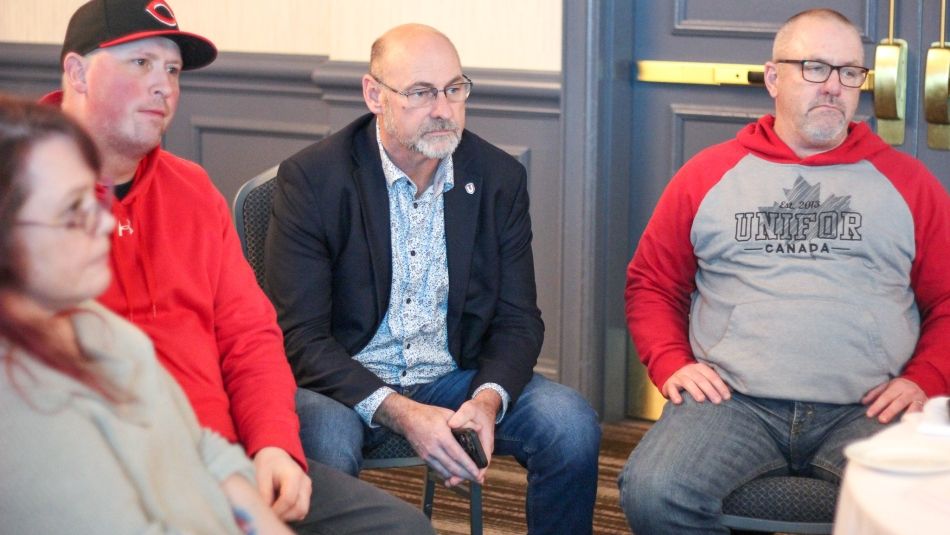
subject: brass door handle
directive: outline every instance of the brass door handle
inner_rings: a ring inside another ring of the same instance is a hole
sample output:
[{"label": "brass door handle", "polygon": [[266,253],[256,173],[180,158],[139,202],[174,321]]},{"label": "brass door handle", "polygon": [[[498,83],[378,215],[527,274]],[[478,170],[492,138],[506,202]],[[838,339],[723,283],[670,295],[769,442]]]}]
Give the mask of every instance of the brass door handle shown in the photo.
[{"label": "brass door handle", "polygon": [[940,25],[940,41],[933,43],[928,51],[925,74],[925,89],[924,93],[925,117],[928,124],[928,146],[933,149],[944,150],[950,150],[950,47],[950,43],[945,42],[946,0],[942,0],[941,4]]},{"label": "brass door handle", "polygon": [[926,67],[924,100],[925,104],[925,115],[928,126],[928,146],[933,149],[950,150],[950,48],[947,48],[947,43],[934,43],[928,51]]},{"label": "brass door handle", "polygon": [[877,134],[890,145],[900,145],[904,143],[907,75],[907,41],[893,38],[894,16],[894,0],[890,1],[890,23],[889,36],[878,44],[875,54],[874,108],[877,121]]}]

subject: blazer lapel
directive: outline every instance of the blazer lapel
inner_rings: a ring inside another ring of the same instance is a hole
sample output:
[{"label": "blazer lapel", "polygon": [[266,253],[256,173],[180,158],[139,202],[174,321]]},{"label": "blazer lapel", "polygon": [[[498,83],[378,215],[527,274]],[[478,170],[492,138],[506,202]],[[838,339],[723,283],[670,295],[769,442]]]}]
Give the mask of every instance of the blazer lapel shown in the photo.
[{"label": "blazer lapel", "polygon": [[377,320],[381,320],[387,309],[391,290],[392,272],[391,232],[388,190],[375,137],[375,119],[355,137],[353,156],[356,162],[353,177],[359,196],[362,219],[365,230],[376,287]]},{"label": "blazer lapel", "polygon": [[444,194],[444,219],[449,279],[449,289],[447,319],[448,336],[450,341],[459,322],[467,288],[478,220],[479,208],[482,196],[482,178],[467,171],[463,157],[454,163],[454,187]]}]

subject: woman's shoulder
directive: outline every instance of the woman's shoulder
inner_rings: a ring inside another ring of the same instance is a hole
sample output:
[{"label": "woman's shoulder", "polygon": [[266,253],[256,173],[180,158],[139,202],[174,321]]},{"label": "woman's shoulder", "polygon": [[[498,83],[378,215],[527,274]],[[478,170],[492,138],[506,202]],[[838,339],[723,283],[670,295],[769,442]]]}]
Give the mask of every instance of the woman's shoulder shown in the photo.
[{"label": "woman's shoulder", "polygon": [[93,300],[89,300],[76,307],[71,317],[80,346],[92,358],[109,360],[114,359],[133,360],[154,359],[154,347],[148,336],[140,329],[128,320],[116,314],[103,305]]},{"label": "woman's shoulder", "polygon": [[[67,313],[74,328],[75,336],[85,356],[97,362],[102,373],[119,388],[127,387],[157,367],[152,343],[146,334],[129,322],[98,303],[90,300],[75,307]],[[85,397],[93,393],[89,386],[48,366],[25,352],[22,348],[12,348],[4,341],[0,341],[0,405],[12,410],[55,412],[71,403],[70,399],[77,395]]]}]

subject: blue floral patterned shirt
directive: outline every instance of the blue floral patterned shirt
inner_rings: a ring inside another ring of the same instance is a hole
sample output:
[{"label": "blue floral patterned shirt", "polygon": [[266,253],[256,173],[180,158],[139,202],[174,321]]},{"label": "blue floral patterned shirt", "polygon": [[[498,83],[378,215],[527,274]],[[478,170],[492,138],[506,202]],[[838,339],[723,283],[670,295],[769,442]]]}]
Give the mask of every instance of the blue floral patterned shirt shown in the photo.
[{"label": "blue floral patterned shirt", "polygon": [[[388,191],[390,214],[392,261],[392,281],[389,307],[373,338],[354,358],[392,387],[381,387],[354,407],[366,424],[375,427],[371,420],[382,401],[398,387],[402,388],[431,382],[456,369],[457,365],[448,349],[447,330],[447,312],[449,282],[445,235],[443,194],[454,187],[454,169],[451,155],[440,162],[431,185],[420,196],[414,183],[389,158],[383,147],[377,126],[377,141]],[[486,388],[494,389],[502,397],[503,405],[498,421],[504,416],[510,398],[500,385],[489,383],[478,387],[475,394]]]}]

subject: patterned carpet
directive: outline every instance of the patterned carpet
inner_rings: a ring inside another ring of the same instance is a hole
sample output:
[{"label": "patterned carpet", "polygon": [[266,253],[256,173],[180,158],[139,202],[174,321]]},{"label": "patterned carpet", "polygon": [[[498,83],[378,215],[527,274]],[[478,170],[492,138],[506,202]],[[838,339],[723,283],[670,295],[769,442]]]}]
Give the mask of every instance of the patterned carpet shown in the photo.
[{"label": "patterned carpet", "polygon": [[[622,422],[603,424],[603,436],[600,457],[599,479],[594,521],[594,533],[608,535],[631,533],[619,505],[619,493],[616,483],[617,477],[631,451],[649,427],[647,422],[629,420]],[[526,528],[523,506],[526,483],[526,472],[510,457],[502,457],[492,461],[483,490],[483,513],[486,535],[525,534]],[[361,477],[416,505],[421,503],[424,469],[420,467],[363,471]],[[433,522],[439,534],[450,535],[469,534],[468,502],[449,490],[437,487],[433,516]]]}]

